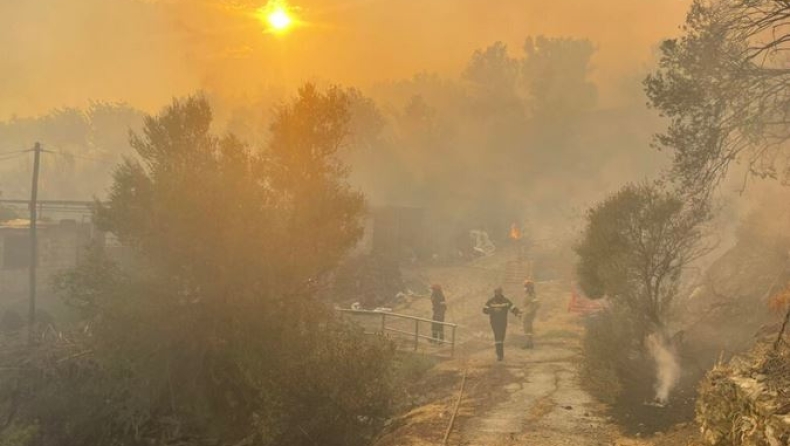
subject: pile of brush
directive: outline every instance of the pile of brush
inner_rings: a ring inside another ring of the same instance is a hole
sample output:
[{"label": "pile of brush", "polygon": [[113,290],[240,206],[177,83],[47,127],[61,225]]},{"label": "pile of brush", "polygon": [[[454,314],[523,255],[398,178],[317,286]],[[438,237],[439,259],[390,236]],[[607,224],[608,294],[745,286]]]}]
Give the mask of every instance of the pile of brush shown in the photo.
[{"label": "pile of brush", "polygon": [[697,420],[700,424],[704,441],[711,446],[784,446],[790,444],[790,350],[785,343],[775,348],[769,343],[761,343],[745,356],[735,358],[726,364],[719,364],[711,370],[701,384],[697,406]]}]

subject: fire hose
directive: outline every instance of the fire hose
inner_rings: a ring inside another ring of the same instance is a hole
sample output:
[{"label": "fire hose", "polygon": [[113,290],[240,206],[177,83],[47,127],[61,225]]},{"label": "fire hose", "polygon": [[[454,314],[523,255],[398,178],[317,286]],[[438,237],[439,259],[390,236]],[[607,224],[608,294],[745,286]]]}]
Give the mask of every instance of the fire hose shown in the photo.
[{"label": "fire hose", "polygon": [[463,394],[467,377],[468,366],[464,368],[461,384],[451,417],[446,431],[443,440],[443,446],[447,446],[450,435],[454,426],[455,419],[459,409],[460,403],[463,397]]}]

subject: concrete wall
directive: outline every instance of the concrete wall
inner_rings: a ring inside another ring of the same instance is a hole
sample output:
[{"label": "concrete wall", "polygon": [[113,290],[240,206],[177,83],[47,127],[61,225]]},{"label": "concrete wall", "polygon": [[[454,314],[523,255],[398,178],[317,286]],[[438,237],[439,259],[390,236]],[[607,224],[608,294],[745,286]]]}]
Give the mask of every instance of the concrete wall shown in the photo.
[{"label": "concrete wall", "polygon": [[[76,265],[79,258],[91,239],[92,231],[90,224],[79,224],[73,221],[65,220],[58,223],[42,223],[38,229],[38,251],[37,292],[44,308],[48,300],[53,298],[52,281],[56,275]],[[0,307],[16,306],[27,299],[29,292],[29,230],[23,226],[0,226]]]}]

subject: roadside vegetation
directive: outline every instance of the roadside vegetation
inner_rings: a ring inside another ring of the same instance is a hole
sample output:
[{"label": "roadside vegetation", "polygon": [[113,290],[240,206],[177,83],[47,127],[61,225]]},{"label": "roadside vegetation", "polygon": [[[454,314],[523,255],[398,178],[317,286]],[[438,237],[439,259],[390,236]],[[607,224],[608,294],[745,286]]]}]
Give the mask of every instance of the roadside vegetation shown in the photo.
[{"label": "roadside vegetation", "polygon": [[393,371],[394,349],[388,340],[363,334],[361,329],[339,320],[325,303],[315,297],[325,273],[334,267],[360,235],[364,198],[345,183],[346,169],[336,156],[348,137],[348,98],[340,89],[305,85],[295,99],[280,108],[271,127],[272,139],[265,149],[250,148],[231,135],[218,136],[211,132],[212,110],[201,96],[176,100],[158,115],[146,117],[142,131],[130,137],[136,156],[117,166],[109,199],[96,205],[95,216],[100,228],[115,235],[131,254],[124,262],[109,258],[101,249],[93,249],[76,269],[58,279],[61,295],[79,315],[78,323],[58,328],[38,327],[30,345],[21,331],[0,338],[0,444],[19,446],[75,445],[349,445],[362,444],[376,433],[388,413],[396,383]]}]

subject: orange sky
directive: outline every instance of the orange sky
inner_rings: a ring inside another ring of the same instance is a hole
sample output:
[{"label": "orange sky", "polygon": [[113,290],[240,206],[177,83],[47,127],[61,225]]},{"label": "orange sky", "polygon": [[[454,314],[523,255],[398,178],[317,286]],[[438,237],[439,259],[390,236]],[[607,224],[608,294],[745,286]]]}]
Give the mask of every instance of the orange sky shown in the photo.
[{"label": "orange sky", "polygon": [[52,107],[85,104],[89,99],[125,101],[150,110],[174,97],[202,88],[238,94],[255,91],[263,85],[284,83],[293,85],[312,79],[365,87],[378,81],[404,78],[422,70],[456,78],[473,51],[501,39],[509,44],[513,53],[519,52],[521,43],[528,35],[587,37],[598,46],[594,77],[600,88],[604,104],[616,102],[617,83],[642,70],[658,40],[677,34],[690,0],[577,0],[571,1],[511,0],[293,0],[307,24],[289,35],[279,38],[262,32],[252,13],[264,1],[238,0],[38,0],[0,3],[0,117],[32,114]]}]

